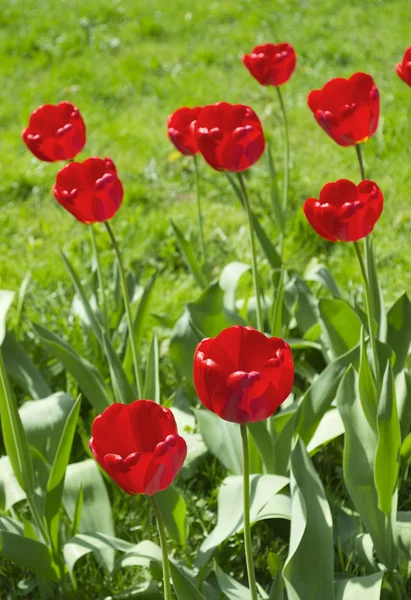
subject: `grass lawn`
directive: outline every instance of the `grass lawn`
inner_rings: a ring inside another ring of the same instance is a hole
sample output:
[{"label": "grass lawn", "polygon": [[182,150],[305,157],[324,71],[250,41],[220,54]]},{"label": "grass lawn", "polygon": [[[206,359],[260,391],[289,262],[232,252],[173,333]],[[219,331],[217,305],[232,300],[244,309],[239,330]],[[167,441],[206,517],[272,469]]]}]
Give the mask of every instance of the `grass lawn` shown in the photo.
[{"label": "grass lawn", "polygon": [[[79,107],[87,126],[88,142],[79,159],[94,155],[112,157],[125,187],[124,205],[111,223],[120,240],[126,262],[144,284],[155,270],[159,273],[151,311],[175,318],[182,313],[184,305],[198,294],[175,242],[170,219],[194,239],[198,238],[192,161],[179,155],[166,137],[166,116],[176,108],[220,101],[249,104],[260,116],[273,152],[281,183],[283,128],[275,90],[260,87],[240,62],[243,54],[264,41],[290,41],[298,54],[297,70],[283,91],[289,119],[291,143],[290,216],[285,248],[286,263],[301,272],[313,258],[329,265],[342,288],[361,285],[353,247],[325,242],[312,231],[300,209],[306,197],[317,196],[324,183],[342,178],[360,181],[354,148],[339,148],[317,125],[306,104],[307,94],[331,78],[363,71],[372,74],[381,94],[381,118],[378,132],[364,147],[367,175],[378,183],[385,196],[384,212],[374,232],[381,283],[388,303],[411,288],[409,242],[411,227],[411,90],[395,74],[395,66],[410,43],[409,0],[317,0],[250,0],[195,2],[187,0],[117,0],[107,1],[2,0],[0,14],[0,115],[2,176],[0,180],[0,288],[17,290],[28,270],[33,278],[27,300],[27,316],[68,337],[71,333],[68,319],[73,290],[57,251],[61,246],[84,277],[88,276],[90,245],[87,229],[56,204],[51,192],[55,174],[62,165],[42,163],[30,154],[19,137],[32,110],[41,104],[69,100]],[[215,276],[231,260],[251,261],[245,217],[224,175],[201,164],[205,233],[209,258]],[[252,204],[273,239],[279,233],[268,215],[270,205],[266,156],[247,175]],[[113,258],[103,226],[97,232],[106,273]],[[129,501],[117,499],[119,527],[125,530],[130,526]],[[198,503],[214,466],[207,465],[208,473],[201,473],[191,504]],[[14,571],[9,564],[2,573],[12,579]],[[264,539],[266,525],[261,525],[260,540]],[[148,328],[157,324],[151,317]]]}]

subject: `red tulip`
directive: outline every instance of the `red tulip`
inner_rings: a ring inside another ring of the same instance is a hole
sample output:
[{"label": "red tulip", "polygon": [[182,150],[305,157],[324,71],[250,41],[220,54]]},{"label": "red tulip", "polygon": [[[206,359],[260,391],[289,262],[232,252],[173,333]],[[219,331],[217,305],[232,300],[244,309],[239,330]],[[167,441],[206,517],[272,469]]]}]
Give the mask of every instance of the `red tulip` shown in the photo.
[{"label": "red tulip", "polygon": [[72,159],[83,149],[86,141],[85,125],[78,109],[73,104],[64,101],[56,105],[45,104],[39,107],[30,115],[29,126],[22,133],[22,137],[26,145],[33,154],[41,160],[49,162]]},{"label": "red tulip", "polygon": [[170,140],[179,151],[184,155],[196,155],[199,151],[196,141],[194,137],[193,126],[202,107],[187,108],[189,107],[182,107],[175,111],[173,114],[169,115],[167,123],[168,136]]},{"label": "red tulip", "polygon": [[341,146],[351,146],[368,140],[377,130],[379,115],[379,93],[371,76],[363,73],[356,73],[348,79],[338,78],[330,80],[321,90],[312,91],[308,96],[308,106],[314,114],[316,120],[328,135]]},{"label": "red tulip", "polygon": [[128,405],[117,403],[110,406],[100,415],[95,418],[92,428],[92,436],[89,442],[90,448],[96,460],[112,479],[127,493],[132,495],[141,494],[151,495],[168,487],[180,470],[186,457],[187,449],[186,443],[182,437],[178,435],[176,422],[171,411],[150,400],[138,400]]},{"label": "red tulip", "polygon": [[205,406],[225,420],[242,424],[264,420],[271,416],[291,393],[294,377],[294,370],[291,349],[285,341],[279,338],[269,338],[251,327],[233,326],[223,331],[215,338],[208,338],[201,341],[195,350],[194,369],[194,381],[199,399]]},{"label": "red tulip", "polygon": [[303,209],[309,223],[318,234],[329,241],[356,241],[369,235],[373,229],[382,212],[383,206],[383,193],[373,181],[364,180],[357,186],[349,180],[342,179],[333,183],[329,183],[324,186],[320,193],[319,199],[309,198],[305,201]]},{"label": "red tulip", "polygon": [[405,83],[411,86],[411,45],[405,52],[401,63],[396,64],[396,70],[398,74]]},{"label": "red tulip", "polygon": [[243,62],[246,67],[254,78],[262,85],[266,86],[270,85],[277,86],[284,84],[289,80],[295,69],[296,63],[296,54],[294,49],[289,43],[281,43],[277,44],[267,43],[267,44],[256,46],[250,55],[244,55]]},{"label": "red tulip", "polygon": [[260,120],[250,107],[242,105],[233,105],[223,102],[203,107],[198,116],[194,126],[195,138],[199,149],[207,163],[216,170],[224,170],[234,172],[244,171],[253,165],[261,156],[265,147],[264,135]]},{"label": "red tulip", "polygon": [[53,190],[54,195],[58,202],[78,220],[84,223],[89,224],[96,222],[103,222],[113,217],[121,205],[123,196],[123,188],[121,182],[118,178],[116,169],[112,160],[108,158],[103,159],[96,157],[91,157],[82,162],[71,162],[58,172]]}]

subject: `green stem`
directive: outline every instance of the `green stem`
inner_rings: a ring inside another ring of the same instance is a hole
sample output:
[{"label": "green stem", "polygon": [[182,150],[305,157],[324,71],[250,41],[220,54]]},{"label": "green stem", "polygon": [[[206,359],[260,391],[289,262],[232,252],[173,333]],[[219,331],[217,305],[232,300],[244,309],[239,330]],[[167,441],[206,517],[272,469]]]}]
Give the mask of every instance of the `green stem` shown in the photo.
[{"label": "green stem", "polygon": [[155,494],[150,498],[155,513],[160,541],[162,553],[163,578],[164,586],[164,600],[172,600],[172,596],[170,578],[171,580],[169,562],[167,548],[167,543],[165,529],[163,520],[159,504]]},{"label": "green stem", "polygon": [[243,499],[244,537],[246,560],[250,592],[251,592],[251,600],[258,600],[258,595],[257,591],[253,560],[251,538],[250,515],[250,502],[249,479],[249,463],[248,440],[247,424],[240,424],[241,431],[243,454]]},{"label": "green stem", "polygon": [[193,157],[195,169],[196,183],[196,189],[197,209],[199,228],[200,239],[202,259],[204,267],[206,264],[206,251],[204,235],[203,226],[203,221],[201,205],[200,186],[200,179],[199,172],[197,155],[194,155]]},{"label": "green stem", "polygon": [[118,264],[122,289],[127,321],[129,338],[132,352],[134,371],[138,397],[141,398],[142,392],[141,379],[138,361],[138,356],[135,337],[134,338],[133,322],[127,284],[125,272],[121,256],[120,250],[112,229],[108,221],[105,221],[105,226],[109,235],[114,252],[115,252]]},{"label": "green stem", "polygon": [[90,232],[93,252],[96,263],[97,275],[98,283],[100,291],[100,298],[104,329],[108,332],[108,316],[106,300],[104,288],[104,283],[101,266],[100,257],[97,245],[96,240],[94,225],[90,225]]},{"label": "green stem", "polygon": [[360,143],[355,146],[359,164],[360,174],[362,180],[365,180],[365,171],[361,147]]},{"label": "green stem", "polygon": [[[283,118],[285,139],[284,152],[283,199],[282,207],[284,228],[285,228],[287,217],[288,196],[289,186],[289,160],[290,154],[288,121],[285,107],[282,94],[279,86],[276,86],[278,97]],[[283,250],[285,234],[284,229],[281,233],[280,242],[281,258],[283,254]]]},{"label": "green stem", "polygon": [[396,572],[394,571],[389,571],[388,574],[390,583],[391,583],[394,594],[396,600],[402,600],[403,596],[398,583],[396,576]]},{"label": "green stem", "polygon": [[257,329],[263,333],[263,323],[261,303],[259,284],[257,265],[256,250],[254,234],[253,220],[249,200],[247,191],[242,173],[237,173],[238,178],[244,201],[244,205],[246,210],[249,228],[249,233],[251,246],[252,260],[252,271],[254,287],[254,291],[256,299],[257,325]]},{"label": "green stem", "polygon": [[354,245],[359,263],[364,283],[365,291],[366,308],[367,312],[369,335],[372,349],[374,368],[374,374],[376,382],[376,387],[378,395],[380,391],[380,373],[376,342],[374,334],[373,323],[373,317],[374,317],[372,309],[370,287],[365,265],[358,242],[355,240]]}]

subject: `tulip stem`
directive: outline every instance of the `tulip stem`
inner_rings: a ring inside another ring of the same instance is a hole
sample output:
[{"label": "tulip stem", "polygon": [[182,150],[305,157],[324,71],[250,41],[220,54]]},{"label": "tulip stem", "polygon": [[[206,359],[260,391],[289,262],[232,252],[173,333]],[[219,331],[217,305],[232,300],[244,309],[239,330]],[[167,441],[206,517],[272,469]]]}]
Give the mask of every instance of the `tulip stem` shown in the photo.
[{"label": "tulip stem", "polygon": [[247,191],[242,173],[238,172],[237,174],[243,197],[248,220],[251,247],[252,259],[252,270],[254,287],[254,291],[256,299],[257,327],[259,331],[263,332],[263,324],[261,304],[259,282],[257,266],[256,251],[254,233],[253,220]]},{"label": "tulip stem", "polygon": [[117,259],[119,270],[126,315],[128,328],[128,332],[131,348],[133,360],[135,378],[137,390],[137,394],[140,399],[142,396],[142,392],[141,379],[138,361],[138,356],[133,327],[133,322],[129,297],[126,277],[124,268],[119,247],[113,231],[108,221],[104,223],[111,241],[111,243]]},{"label": "tulip stem", "polygon": [[376,384],[377,393],[379,396],[380,390],[380,373],[378,357],[373,325],[373,317],[374,317],[372,309],[370,286],[365,265],[359,244],[355,240],[354,246],[360,266],[361,271],[364,283],[366,307],[368,322],[369,336],[372,349],[374,368],[374,373]]},{"label": "tulip stem", "polygon": [[250,591],[251,595],[251,600],[258,600],[258,597],[254,567],[252,549],[251,535],[250,518],[250,501],[249,478],[249,462],[248,439],[247,424],[240,424],[241,431],[243,455],[243,502],[244,538],[246,561]]},{"label": "tulip stem", "polygon": [[201,204],[200,187],[200,180],[197,155],[193,155],[194,166],[195,170],[196,184],[196,192],[197,208],[200,238],[201,250],[203,265],[206,266],[206,251],[204,235],[203,226],[203,221]]},{"label": "tulip stem", "polygon": [[96,237],[95,232],[94,225],[91,225],[90,228],[91,241],[96,267],[98,284],[100,292],[100,298],[101,306],[100,306],[102,313],[104,330],[108,331],[108,315],[107,310],[106,299],[104,289],[104,282],[103,278],[99,253],[96,241]]},{"label": "tulip stem", "polygon": [[358,160],[359,164],[360,174],[362,180],[365,180],[365,171],[363,157],[361,148],[361,144],[356,144],[356,147],[355,145]]},{"label": "tulip stem", "polygon": [[280,240],[281,258],[283,254],[283,250],[285,234],[285,228],[287,212],[289,183],[289,160],[290,154],[288,121],[285,107],[282,94],[279,86],[276,86],[278,96],[284,124],[284,158],[283,201],[282,205],[283,221],[283,230],[281,233]]},{"label": "tulip stem", "polygon": [[151,496],[151,502],[155,513],[160,541],[162,553],[163,580],[164,584],[164,600],[172,600],[172,596],[170,579],[171,579],[169,562],[167,548],[167,543],[165,529],[160,507],[157,499],[156,494]]}]

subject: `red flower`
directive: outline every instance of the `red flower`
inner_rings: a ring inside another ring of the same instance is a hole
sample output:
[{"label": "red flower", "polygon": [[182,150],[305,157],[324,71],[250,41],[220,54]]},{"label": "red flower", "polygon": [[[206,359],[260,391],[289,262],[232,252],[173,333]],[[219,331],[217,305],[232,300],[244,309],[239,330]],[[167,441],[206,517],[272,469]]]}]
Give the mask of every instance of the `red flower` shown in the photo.
[{"label": "red flower", "polygon": [[319,199],[309,198],[305,201],[303,209],[309,223],[319,235],[330,241],[356,241],[369,235],[373,229],[382,212],[383,206],[383,194],[374,182],[367,180],[362,181],[358,186],[346,179],[342,179],[333,183],[329,183],[324,186],[320,193]]},{"label": "red flower", "polygon": [[270,85],[277,86],[284,84],[289,80],[296,66],[296,54],[294,49],[289,43],[282,43],[276,44],[268,43],[263,45],[259,45],[255,47],[250,55],[244,55],[243,62],[246,67],[254,78],[262,85],[266,86]]},{"label": "red flower", "polygon": [[128,405],[117,403],[110,406],[100,415],[95,418],[92,428],[92,436],[89,442],[90,448],[96,460],[112,479],[127,493],[132,495],[141,494],[151,495],[168,487],[182,467],[187,453],[186,441],[178,435],[175,419],[171,411],[150,400],[138,400]]},{"label": "red flower", "polygon": [[121,205],[123,196],[123,188],[121,182],[118,178],[116,169],[112,160],[108,158],[103,159],[96,157],[91,157],[82,162],[71,162],[58,172],[53,190],[54,195],[58,202],[78,220],[84,223],[89,224],[96,222],[103,222],[113,217]]},{"label": "red flower", "polygon": [[208,338],[201,341],[195,350],[194,369],[194,381],[199,399],[205,406],[225,420],[242,424],[264,420],[271,416],[290,394],[294,378],[294,370],[291,350],[287,343],[279,338],[269,338],[251,327],[233,326],[223,331],[215,338]]},{"label": "red flower", "polygon": [[72,159],[82,150],[86,142],[85,125],[78,109],[70,103],[65,101],[55,105],[46,104],[39,107],[30,115],[29,126],[22,133],[22,137],[26,145],[33,154],[41,160],[49,162]]},{"label": "red flower", "polygon": [[202,107],[187,108],[189,107],[182,107],[169,116],[167,122],[167,126],[168,136],[170,140],[179,151],[184,155],[196,155],[199,151],[196,141],[194,137],[193,126]]},{"label": "red flower", "polygon": [[379,93],[371,76],[363,73],[356,73],[348,79],[338,78],[330,80],[321,90],[312,91],[308,96],[308,106],[314,114],[316,120],[328,135],[341,146],[351,146],[368,140],[377,130],[379,115]]},{"label": "red flower", "polygon": [[411,45],[405,52],[402,62],[396,65],[396,70],[398,74],[405,83],[411,86]]},{"label": "red flower", "polygon": [[199,150],[208,164],[215,169],[236,172],[244,171],[253,165],[261,156],[265,147],[265,142],[261,122],[252,109],[243,105],[233,105],[223,102],[203,107],[198,116],[194,126],[195,137]]}]

